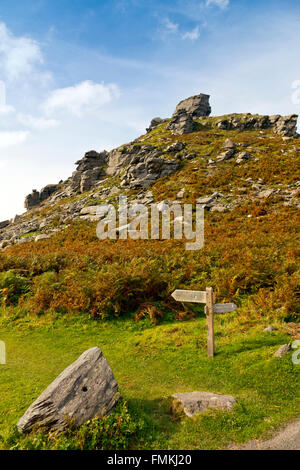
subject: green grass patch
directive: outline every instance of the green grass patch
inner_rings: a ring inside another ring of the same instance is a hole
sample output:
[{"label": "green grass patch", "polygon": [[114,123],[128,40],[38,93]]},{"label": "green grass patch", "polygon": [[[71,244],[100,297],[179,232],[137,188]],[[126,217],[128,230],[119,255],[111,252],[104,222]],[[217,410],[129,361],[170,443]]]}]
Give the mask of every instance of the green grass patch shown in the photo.
[{"label": "green grass patch", "polygon": [[[201,313],[193,320],[182,322],[165,321],[159,325],[153,326],[148,319],[135,323],[130,317],[111,321],[96,321],[87,316],[75,316],[71,319],[57,316],[28,317],[13,315],[10,310],[11,322],[7,317],[0,325],[0,339],[5,341],[7,349],[7,365],[0,365],[0,448],[30,449],[124,448],[137,449],[223,449],[233,442],[239,443],[254,438],[265,437],[283,423],[291,419],[299,413],[300,366],[293,366],[290,353],[281,359],[271,357],[279,346],[290,341],[290,337],[280,330],[272,333],[264,333],[262,323],[255,326],[240,326],[237,313],[216,318],[216,357],[208,360],[206,353],[206,335],[205,318]],[[14,427],[27,408],[64,368],[74,361],[84,350],[95,346],[100,347],[111,366],[119,385],[123,400],[109,419],[110,426],[116,431],[108,443],[104,425],[98,420],[89,423],[81,430],[70,429],[58,439],[42,434],[21,438]],[[193,419],[172,415],[171,410],[171,394],[196,390],[230,394],[239,400],[233,412],[208,411]],[[124,427],[118,427],[121,415],[124,420]]]}]

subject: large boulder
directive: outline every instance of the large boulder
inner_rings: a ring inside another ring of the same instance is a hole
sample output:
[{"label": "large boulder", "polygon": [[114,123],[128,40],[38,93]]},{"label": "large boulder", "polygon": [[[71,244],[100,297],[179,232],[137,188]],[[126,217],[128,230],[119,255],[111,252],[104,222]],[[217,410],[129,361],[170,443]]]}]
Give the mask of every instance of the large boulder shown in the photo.
[{"label": "large boulder", "polygon": [[119,399],[118,386],[111,369],[107,361],[99,348],[95,347],[84,352],[77,360],[64,370],[28,409],[18,423],[18,430],[22,433],[26,433],[30,432],[34,429],[41,428],[48,429],[52,428],[58,431],[62,431],[67,427],[71,420],[78,426],[83,424],[90,419],[96,416],[102,417],[110,413]]},{"label": "large boulder", "polygon": [[196,118],[209,116],[211,113],[211,107],[209,101],[210,96],[202,93],[197,95],[190,97],[180,102],[177,106],[173,115],[174,116],[183,111],[193,117]]}]

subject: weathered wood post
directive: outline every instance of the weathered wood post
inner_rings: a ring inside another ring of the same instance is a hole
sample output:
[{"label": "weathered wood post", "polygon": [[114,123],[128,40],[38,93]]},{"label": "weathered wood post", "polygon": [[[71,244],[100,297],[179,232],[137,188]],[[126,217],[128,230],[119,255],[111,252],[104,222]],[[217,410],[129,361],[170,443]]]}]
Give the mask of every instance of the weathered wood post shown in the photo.
[{"label": "weathered wood post", "polygon": [[205,312],[207,320],[207,341],[208,357],[214,357],[215,350],[214,341],[214,314],[222,314],[226,313],[233,312],[237,309],[237,305],[233,303],[215,304],[216,299],[214,294],[213,288],[209,287],[205,291],[183,290],[176,290],[171,294],[174,299],[181,302],[200,303],[206,304],[205,308]]},{"label": "weathered wood post", "polygon": [[214,295],[213,288],[209,287],[207,288],[206,289],[206,304],[205,309],[207,325],[207,343],[208,357],[214,357],[215,350],[214,331],[214,311],[213,307],[214,303]]}]

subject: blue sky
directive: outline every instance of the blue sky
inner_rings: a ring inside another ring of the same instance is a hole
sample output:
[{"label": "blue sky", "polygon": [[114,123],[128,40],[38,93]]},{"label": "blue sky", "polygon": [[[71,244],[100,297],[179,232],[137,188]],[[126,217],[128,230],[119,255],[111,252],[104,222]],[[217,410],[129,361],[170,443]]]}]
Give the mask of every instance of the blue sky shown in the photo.
[{"label": "blue sky", "polygon": [[170,116],[179,100],[200,92],[210,94],[214,115],[232,112],[256,112],[264,114],[284,114],[299,113],[300,107],[300,2],[293,0],[97,0],[0,0],[0,221],[23,211],[24,196],[35,188],[67,178],[74,170],[74,163],[89,149],[110,149],[141,135],[153,116]]}]

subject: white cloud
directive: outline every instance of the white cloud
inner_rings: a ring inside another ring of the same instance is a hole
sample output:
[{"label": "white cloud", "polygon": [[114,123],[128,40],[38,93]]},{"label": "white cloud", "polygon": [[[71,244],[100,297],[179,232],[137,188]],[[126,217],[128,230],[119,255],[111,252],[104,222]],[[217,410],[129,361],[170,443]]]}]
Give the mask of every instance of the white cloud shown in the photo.
[{"label": "white cloud", "polygon": [[199,26],[197,26],[191,31],[187,32],[183,34],[182,35],[182,39],[198,40],[197,39],[199,38],[200,34],[200,30]]},{"label": "white cloud", "polygon": [[36,65],[43,62],[42,54],[38,42],[28,37],[15,37],[3,22],[0,25],[0,68],[5,78],[11,81],[21,78],[33,72]]},{"label": "white cloud", "polygon": [[15,108],[13,106],[5,105],[0,105],[0,116],[2,115],[6,115],[11,114],[15,112]]},{"label": "white cloud", "polygon": [[206,0],[206,6],[214,5],[220,7],[221,9],[225,9],[229,4],[229,0]]},{"label": "white cloud", "polygon": [[105,104],[120,96],[119,88],[114,84],[109,84],[107,85],[95,83],[92,81],[84,81],[74,86],[53,90],[48,99],[43,103],[42,107],[48,116],[58,111],[62,111],[70,113],[78,117],[80,117],[91,112],[95,111]]},{"label": "white cloud", "polygon": [[[37,118],[31,115],[23,114],[19,113],[17,117],[18,121],[25,126],[33,129],[41,131],[56,127],[60,124],[60,122],[54,119],[48,119],[43,117],[39,117]],[[0,107],[0,111],[1,113],[1,109]]]},{"label": "white cloud", "polygon": [[29,131],[7,131],[5,132],[0,132],[0,148],[6,148],[24,143],[26,139],[27,139],[29,135]]},{"label": "white cloud", "polygon": [[164,20],[164,24],[166,31],[166,32],[171,33],[177,33],[178,31],[178,26],[180,26],[176,23],[173,23],[172,21],[167,18]]}]

